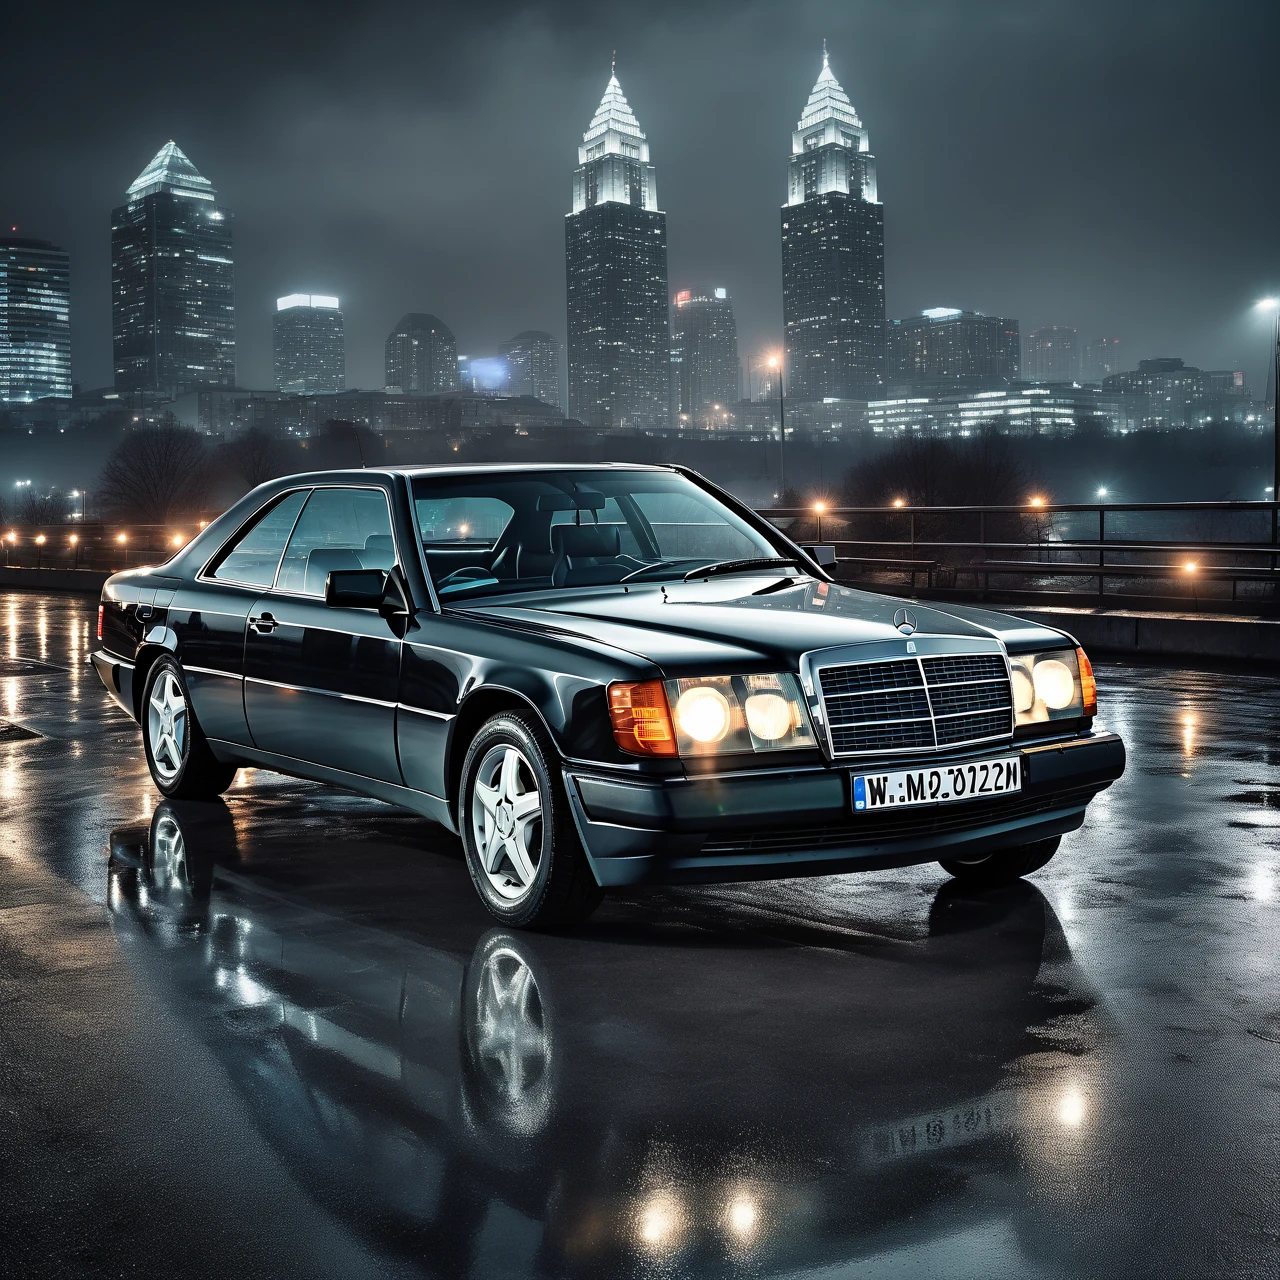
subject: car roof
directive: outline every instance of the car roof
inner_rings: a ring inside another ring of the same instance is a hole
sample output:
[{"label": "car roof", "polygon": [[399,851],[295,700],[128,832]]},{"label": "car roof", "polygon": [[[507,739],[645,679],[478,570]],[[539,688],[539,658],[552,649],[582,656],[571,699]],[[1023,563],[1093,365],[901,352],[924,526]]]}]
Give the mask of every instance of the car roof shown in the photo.
[{"label": "car roof", "polygon": [[491,463],[487,464],[462,464],[382,466],[358,469],[348,468],[335,468],[323,471],[303,472],[281,477],[272,483],[277,484],[283,481],[302,481],[327,476],[342,476],[345,480],[355,476],[404,476],[408,478],[484,474],[501,474],[524,475],[530,473],[548,473],[592,471],[628,471],[654,473],[675,471],[673,466],[637,463]]}]

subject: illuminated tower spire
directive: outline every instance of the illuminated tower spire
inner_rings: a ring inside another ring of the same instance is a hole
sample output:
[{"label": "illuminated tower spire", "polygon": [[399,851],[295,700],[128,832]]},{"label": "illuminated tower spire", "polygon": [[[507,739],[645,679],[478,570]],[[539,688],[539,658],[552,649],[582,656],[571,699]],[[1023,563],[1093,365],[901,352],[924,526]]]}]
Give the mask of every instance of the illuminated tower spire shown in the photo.
[{"label": "illuminated tower spire", "polygon": [[784,322],[789,392],[794,399],[820,401],[866,398],[883,384],[885,361],[883,218],[867,131],[833,72],[824,39],[822,66],[792,137],[788,198],[782,212]]},{"label": "illuminated tower spire", "polygon": [[663,428],[669,420],[670,341],[668,316],[666,222],[657,202],[655,166],[650,162],[648,143],[617,79],[615,58],[604,93],[578,148],[578,164],[573,177],[572,211],[566,219],[566,247],[570,415],[590,425],[623,428]]}]

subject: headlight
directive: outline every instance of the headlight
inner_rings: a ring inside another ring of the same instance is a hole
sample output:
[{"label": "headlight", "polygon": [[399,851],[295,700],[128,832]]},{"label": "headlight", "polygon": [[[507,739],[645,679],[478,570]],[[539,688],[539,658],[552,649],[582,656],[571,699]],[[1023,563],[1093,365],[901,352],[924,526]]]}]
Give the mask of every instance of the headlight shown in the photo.
[{"label": "headlight", "polygon": [[762,675],[709,677],[610,685],[608,693],[611,719],[617,744],[631,754],[688,756],[755,752],[816,747],[796,677],[788,673]]},{"label": "headlight", "polygon": [[725,738],[731,726],[732,711],[728,698],[718,689],[709,685],[696,685],[680,694],[675,706],[676,726],[682,735],[701,745],[717,743]]},{"label": "headlight", "polygon": [[1037,654],[1011,656],[1012,691],[1018,726],[1062,719],[1075,719],[1096,715],[1096,685],[1089,660],[1082,649],[1060,649]]}]

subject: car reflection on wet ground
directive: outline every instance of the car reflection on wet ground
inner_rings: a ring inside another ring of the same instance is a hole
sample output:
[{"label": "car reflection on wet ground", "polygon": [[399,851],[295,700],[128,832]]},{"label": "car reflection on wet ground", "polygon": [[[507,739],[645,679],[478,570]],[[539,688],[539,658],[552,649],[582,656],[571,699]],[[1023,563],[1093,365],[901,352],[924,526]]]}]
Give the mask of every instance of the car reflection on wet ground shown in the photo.
[{"label": "car reflection on wet ground", "polygon": [[960,892],[937,868],[618,896],[572,936],[532,935],[495,928],[471,890],[456,840],[415,816],[321,786],[245,770],[223,804],[158,803],[132,726],[83,664],[91,610],[74,597],[0,596],[0,1153],[5,1171],[0,1248],[24,1274],[576,1276],[892,1276],[1266,1275],[1275,1273],[1280,1001],[1275,989],[1280,843],[1280,678],[1100,664],[1102,722],[1127,738],[1131,767],[1042,874],[998,894]]}]

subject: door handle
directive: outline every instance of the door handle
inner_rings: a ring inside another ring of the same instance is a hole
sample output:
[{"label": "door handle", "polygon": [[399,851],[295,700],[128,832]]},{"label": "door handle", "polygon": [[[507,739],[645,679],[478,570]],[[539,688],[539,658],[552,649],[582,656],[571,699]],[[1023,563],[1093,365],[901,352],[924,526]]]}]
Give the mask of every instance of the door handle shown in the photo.
[{"label": "door handle", "polygon": [[265,612],[261,615],[256,617],[250,616],[249,621],[250,627],[261,634],[268,634],[274,630],[278,624],[271,613]]}]

